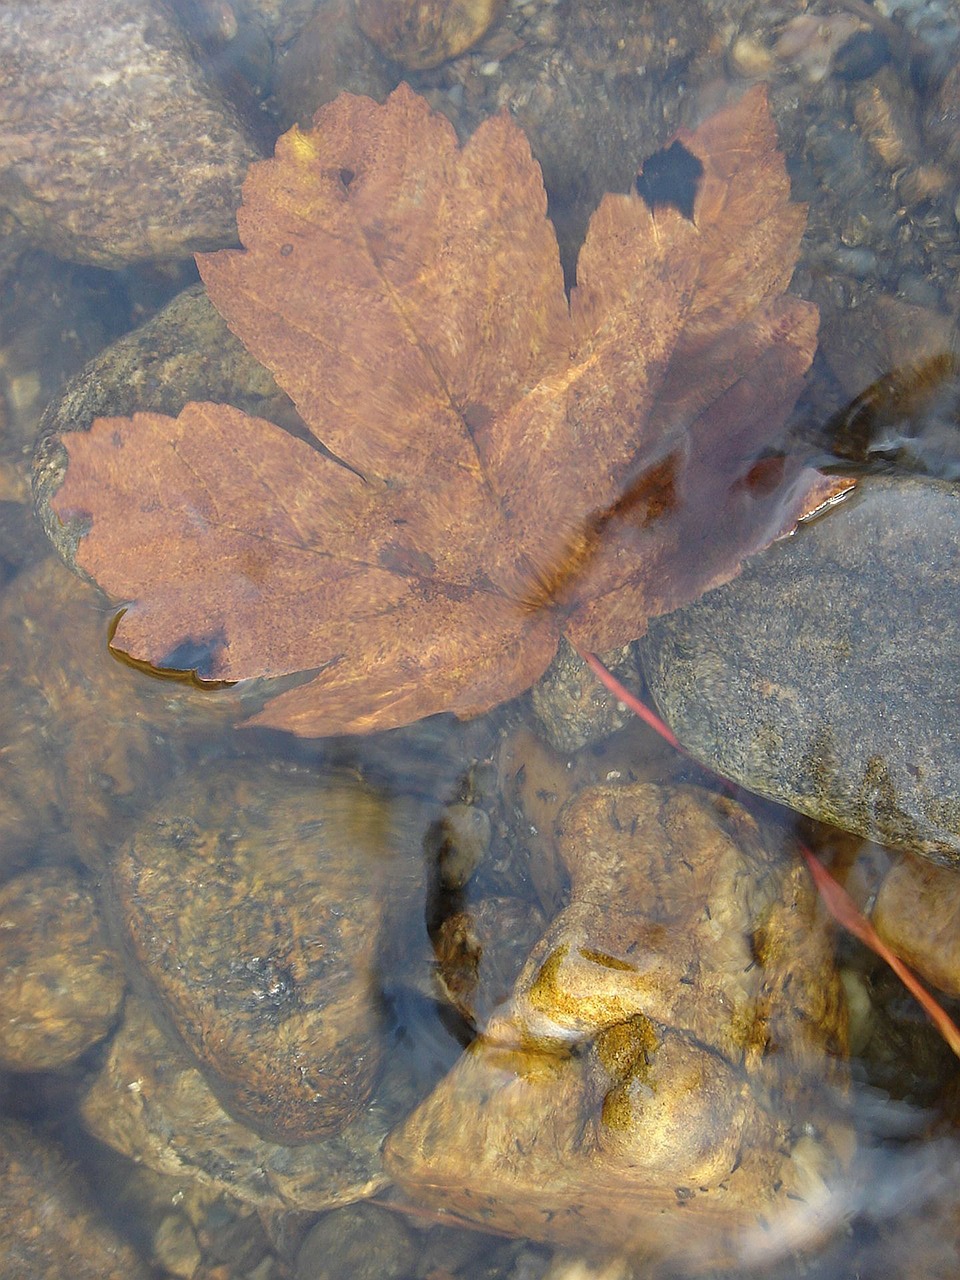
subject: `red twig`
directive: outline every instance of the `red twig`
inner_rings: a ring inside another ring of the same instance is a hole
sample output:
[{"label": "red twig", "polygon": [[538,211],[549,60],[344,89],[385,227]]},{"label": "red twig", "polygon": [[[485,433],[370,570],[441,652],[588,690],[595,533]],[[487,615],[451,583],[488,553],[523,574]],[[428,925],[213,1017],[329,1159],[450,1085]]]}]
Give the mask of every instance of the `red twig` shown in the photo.
[{"label": "red twig", "polygon": [[649,708],[626,688],[601,661],[596,655],[573,644],[579,655],[587,664],[605,687],[672,746],[679,750],[683,750],[679,741],[665,723]]},{"label": "red twig", "polygon": [[884,960],[918,1002],[956,1056],[960,1057],[960,1030],[946,1012],[899,957],[882,940],[871,923],[861,912],[847,892],[805,845],[801,843],[800,848],[822,900],[835,920]]}]

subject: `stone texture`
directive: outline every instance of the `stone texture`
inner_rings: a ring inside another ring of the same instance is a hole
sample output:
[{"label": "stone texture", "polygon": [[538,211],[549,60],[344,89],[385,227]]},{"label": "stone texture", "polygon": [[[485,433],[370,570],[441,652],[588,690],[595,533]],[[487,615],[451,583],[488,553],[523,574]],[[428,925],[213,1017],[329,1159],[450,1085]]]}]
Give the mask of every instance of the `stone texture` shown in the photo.
[{"label": "stone texture", "polygon": [[415,1203],[450,1210],[493,1230],[579,1246],[583,1240],[642,1257],[666,1255],[672,1265],[726,1265],[764,1246],[766,1234],[800,1245],[831,1223],[830,1188],[838,1185],[849,1150],[850,1132],[829,1114],[844,1089],[845,1012],[827,930],[819,925],[815,894],[800,863],[764,840],[754,820],[735,803],[692,789],[637,785],[589,787],[563,808],[558,825],[559,854],[570,876],[569,901],[533,949],[508,1001],[494,1012],[456,1066],[385,1145],[385,1166]]},{"label": "stone texture", "polygon": [[382,101],[396,85],[396,72],[357,26],[355,0],[320,0],[312,14],[289,43],[278,54],[275,79],[275,95],[286,123],[298,122],[307,127],[319,107],[332,100],[342,91],[363,94]]},{"label": "stone texture", "polygon": [[505,6],[502,0],[356,0],[357,21],[362,31],[387,58],[410,70],[432,68],[465,52],[481,39]]},{"label": "stone texture", "polygon": [[160,1174],[225,1193],[265,1211],[315,1211],[349,1203],[377,1193],[388,1181],[380,1162],[382,1139],[412,1100],[412,1086],[402,1072],[389,1071],[373,1102],[338,1134],[290,1148],[260,1136],[225,1111],[198,1068],[160,1027],[143,998],[127,999],[122,1026],[112,1042],[108,1058],[81,1101],[81,1116],[88,1132],[120,1153]]},{"label": "stone texture", "polygon": [[339,1132],[366,1107],[379,1074],[385,1045],[379,964],[387,901],[396,897],[404,876],[419,884],[419,852],[400,825],[396,807],[349,775],[322,778],[309,771],[236,763],[204,771],[153,811],[118,855],[110,873],[117,920],[162,1009],[229,1111],[265,1137],[290,1145]]},{"label": "stone texture", "polygon": [[903,959],[927,980],[954,997],[960,996],[960,878],[955,869],[938,867],[915,858],[905,857],[894,865],[884,879],[872,913],[873,922],[882,939]]},{"label": "stone texture", "polygon": [[233,110],[214,94],[192,57],[186,38],[161,5],[148,0],[42,0],[38,3],[2,5],[0,18],[0,201],[37,245],[68,259],[114,268],[143,259],[178,259],[198,250],[233,243],[242,178],[259,151],[246,136]]},{"label": "stone texture", "polygon": [[399,1215],[374,1205],[359,1205],[323,1216],[307,1235],[298,1253],[294,1273],[295,1280],[336,1280],[349,1276],[353,1280],[398,1280],[414,1274],[418,1253],[417,1240]]},{"label": "stone texture", "polygon": [[111,657],[107,645],[109,615],[98,596],[49,556],[12,580],[0,599],[0,867],[12,869],[29,862],[38,846],[57,844],[95,866],[102,864],[106,850],[120,841],[126,825],[158,798],[169,779],[188,760],[196,762],[196,732],[215,737],[237,718],[241,704],[230,690],[206,691],[151,679]]},{"label": "stone texture", "polygon": [[0,1275],[15,1280],[64,1280],[146,1280],[149,1273],[129,1245],[120,1240],[96,1212],[82,1184],[58,1150],[18,1124],[0,1120],[0,1200],[4,1206],[0,1221]]},{"label": "stone texture", "polygon": [[92,895],[71,870],[48,868],[19,876],[0,887],[0,1065],[14,1070],[33,1071],[62,1068],[107,1034],[119,1013],[124,984],[119,958],[106,940]]},{"label": "stone texture", "polygon": [[432,938],[437,965],[436,978],[440,991],[468,1023],[474,1026],[485,1024],[495,1008],[507,998],[522,964],[532,945],[543,931],[545,921],[536,904],[514,897],[480,897],[466,908],[446,917]]},{"label": "stone texture", "polygon": [[[559,752],[573,752],[588,744],[600,741],[629,723],[634,714],[605,688],[568,642],[564,638],[551,665],[533,687],[531,694],[534,710],[549,743]],[[640,682],[635,655],[631,645],[600,655],[606,666],[629,691],[639,695]]]},{"label": "stone texture", "polygon": [[856,494],[829,513],[748,563],[739,578],[653,624],[641,645],[645,671],[659,711],[687,749],[700,761],[753,791],[868,838],[960,865],[960,734],[957,722],[956,674],[960,663],[960,622],[956,605],[960,583],[960,488],[931,479],[890,476],[863,480]]}]

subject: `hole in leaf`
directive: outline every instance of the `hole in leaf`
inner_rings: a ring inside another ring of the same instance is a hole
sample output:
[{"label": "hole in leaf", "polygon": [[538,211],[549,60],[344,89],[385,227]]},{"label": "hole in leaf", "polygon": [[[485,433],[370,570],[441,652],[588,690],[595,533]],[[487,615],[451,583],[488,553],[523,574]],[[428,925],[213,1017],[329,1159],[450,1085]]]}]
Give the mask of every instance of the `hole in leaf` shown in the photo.
[{"label": "hole in leaf", "polygon": [[703,162],[676,139],[671,145],[656,152],[643,162],[636,179],[636,191],[653,212],[657,207],[673,206],[686,218],[692,221],[695,200],[699,183],[704,171]]}]

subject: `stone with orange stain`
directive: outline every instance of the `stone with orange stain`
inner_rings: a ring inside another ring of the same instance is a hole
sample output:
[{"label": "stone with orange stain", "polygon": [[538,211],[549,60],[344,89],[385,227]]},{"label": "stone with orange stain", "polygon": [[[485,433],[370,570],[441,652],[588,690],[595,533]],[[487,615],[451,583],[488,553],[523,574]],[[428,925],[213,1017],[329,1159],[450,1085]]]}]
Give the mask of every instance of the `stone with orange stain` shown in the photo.
[{"label": "stone with orange stain", "polygon": [[844,1090],[845,1012],[827,936],[817,922],[813,891],[788,851],[771,849],[753,819],[737,804],[691,788],[630,784],[589,787],[564,806],[557,826],[559,854],[569,877],[568,902],[533,949],[508,1001],[490,1017],[476,1041],[433,1093],[388,1140],[385,1166],[411,1199],[507,1233],[578,1245],[584,1238],[637,1256],[662,1253],[691,1265],[725,1265],[746,1255],[760,1260],[779,1229],[791,1246],[813,1240],[831,1225],[831,1189],[841,1177],[850,1146],[850,1132],[833,1111]]}]

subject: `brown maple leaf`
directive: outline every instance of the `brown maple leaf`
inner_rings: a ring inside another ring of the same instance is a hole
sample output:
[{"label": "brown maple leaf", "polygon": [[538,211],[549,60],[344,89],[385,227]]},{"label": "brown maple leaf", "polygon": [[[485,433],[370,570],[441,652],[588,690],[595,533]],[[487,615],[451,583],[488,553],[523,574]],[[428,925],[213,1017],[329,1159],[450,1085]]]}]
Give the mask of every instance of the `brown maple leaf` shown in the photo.
[{"label": "brown maple leaf", "polygon": [[292,129],[247,177],[238,223],[243,248],[198,257],[209,296],[250,352],[273,372],[323,449],[224,404],[190,403],[175,420],[153,412],[96,421],[89,432],[67,435],[67,477],[52,505],[61,518],[87,521],[77,563],[112,596],[127,603],[112,646],[158,667],[192,667],[205,679],[229,680],[312,671],[315,677],[275,697],[255,721],[308,736],[385,729],[444,709],[469,717],[527,688],[548,666],[563,632],[583,647],[605,650],[640,636],[648,618],[693,599],[793,522],[812,475],[756,460],[783,424],[815,349],[815,307],[785,293],[797,256],[806,211],[789,200],[788,182],[762,87],[679,139],[704,165],[692,219],[633,195],[607,195],[592,217],[568,302],[540,171],[520,130],[504,114],[485,122],[462,148],[448,122],[402,84],[384,105],[345,94],[320,111],[310,132]]}]

